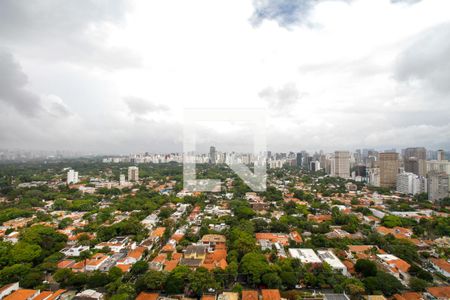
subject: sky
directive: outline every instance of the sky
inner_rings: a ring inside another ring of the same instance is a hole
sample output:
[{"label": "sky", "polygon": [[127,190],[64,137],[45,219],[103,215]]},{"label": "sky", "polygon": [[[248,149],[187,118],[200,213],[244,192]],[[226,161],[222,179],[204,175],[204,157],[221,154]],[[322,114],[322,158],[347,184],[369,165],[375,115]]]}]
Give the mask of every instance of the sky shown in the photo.
[{"label": "sky", "polygon": [[[265,110],[267,118],[264,126],[268,149],[273,151],[326,150],[368,148],[384,149],[424,146],[431,149],[450,149],[450,1],[446,0],[194,0],[129,1],[121,0],[94,0],[72,1],[46,0],[1,0],[0,5],[0,149],[64,150],[108,154],[147,152],[178,152],[182,150],[184,117],[191,110]],[[198,150],[206,150],[212,144],[224,151],[242,150],[252,144],[251,126],[247,123],[219,122],[213,125],[199,122],[197,134]]]}]

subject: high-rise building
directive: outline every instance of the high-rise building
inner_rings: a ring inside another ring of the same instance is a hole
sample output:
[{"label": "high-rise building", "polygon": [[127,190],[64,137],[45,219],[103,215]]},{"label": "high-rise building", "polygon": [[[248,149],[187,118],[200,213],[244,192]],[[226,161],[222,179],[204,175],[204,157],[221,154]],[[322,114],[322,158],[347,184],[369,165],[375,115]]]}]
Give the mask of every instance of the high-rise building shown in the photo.
[{"label": "high-rise building", "polygon": [[449,197],[449,175],[444,172],[431,171],[427,176],[428,188],[428,199],[431,201],[436,201],[444,198]]},{"label": "high-rise building", "polygon": [[216,148],[213,146],[210,147],[209,156],[209,160],[210,164],[216,164],[217,159]]},{"label": "high-rise building", "polygon": [[354,154],[355,163],[357,164],[361,164],[363,161],[363,159],[361,149],[357,149],[355,153]]},{"label": "high-rise building", "polygon": [[380,187],[380,168],[378,167],[371,167],[367,169],[368,184],[376,187]]},{"label": "high-rise building", "polygon": [[416,157],[414,158],[426,160],[426,154],[427,152],[425,148],[423,147],[414,147],[412,148],[406,148],[404,151],[404,157],[407,158]]},{"label": "high-rise building", "polygon": [[119,181],[119,185],[123,186],[124,184],[125,186],[126,180],[125,176],[124,174],[120,174]]},{"label": "high-rise building", "polygon": [[311,170],[310,167],[311,167],[311,163],[313,159],[313,157],[308,154],[307,154],[303,156],[303,168],[306,170]]},{"label": "high-rise building", "polygon": [[78,172],[77,172],[72,169],[70,169],[67,173],[67,181],[66,179],[67,184],[75,184],[79,182],[78,176]]},{"label": "high-rise building", "polygon": [[450,162],[446,160],[432,160],[430,161],[426,161],[426,172],[428,173],[433,171],[440,172],[444,172],[448,175],[450,175]]},{"label": "high-rise building", "polygon": [[302,153],[300,152],[296,154],[296,165],[297,167],[301,167],[302,165]]},{"label": "high-rise building", "polygon": [[384,152],[379,154],[379,160],[378,164],[380,169],[380,187],[388,188],[392,188],[396,186],[397,177],[399,170],[400,164],[399,160],[399,156],[397,152]]},{"label": "high-rise building", "polygon": [[128,181],[133,182],[139,181],[139,168],[135,166],[130,166],[128,169]]},{"label": "high-rise building", "polygon": [[437,153],[437,160],[440,161],[441,161],[445,160],[445,154],[444,150],[438,150]]},{"label": "high-rise building", "polygon": [[410,172],[404,172],[397,175],[397,192],[404,194],[410,194],[414,195],[420,193],[425,193],[427,190],[427,182],[426,178],[422,177]]},{"label": "high-rise building", "polygon": [[331,176],[345,178],[345,179],[350,178],[350,152],[348,151],[335,151],[331,161]]},{"label": "high-rise building", "polygon": [[404,161],[403,159],[404,164],[405,172],[409,172],[413,173],[417,175],[424,176],[426,175],[426,158],[427,152],[425,148],[423,147],[417,147],[413,148],[408,148],[404,150]]},{"label": "high-rise building", "polygon": [[354,167],[355,172],[355,176],[365,178],[367,177],[367,167],[365,165],[359,164]]},{"label": "high-rise building", "polygon": [[311,161],[310,164],[310,170],[316,172],[320,170],[321,169],[320,162],[321,161],[316,160],[315,161]]}]

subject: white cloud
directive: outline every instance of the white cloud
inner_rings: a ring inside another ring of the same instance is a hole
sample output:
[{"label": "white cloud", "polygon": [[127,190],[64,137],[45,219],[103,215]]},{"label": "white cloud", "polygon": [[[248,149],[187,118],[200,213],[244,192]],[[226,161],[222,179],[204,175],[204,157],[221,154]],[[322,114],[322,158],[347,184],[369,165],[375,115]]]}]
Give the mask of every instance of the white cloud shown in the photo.
[{"label": "white cloud", "polygon": [[[413,5],[396,3],[390,0],[316,1],[308,6],[307,13],[295,9],[287,13],[294,22],[283,23],[279,11],[267,18],[260,14],[258,27],[250,19],[255,16],[255,1],[136,1],[126,4],[128,10],[99,9],[102,13],[77,22],[76,30],[67,24],[57,31],[61,41],[53,45],[46,38],[41,41],[34,34],[32,40],[12,38],[3,32],[5,44],[19,60],[28,78],[28,88],[40,95],[57,95],[65,102],[54,102],[54,111],[69,111],[73,113],[64,122],[65,128],[82,134],[71,135],[75,147],[108,152],[112,147],[124,151],[144,151],[181,150],[181,124],[183,108],[240,108],[265,107],[277,113],[270,114],[268,134],[270,150],[324,149],[328,150],[359,147],[450,146],[448,138],[442,133],[448,124],[445,117],[450,111],[448,85],[443,84],[449,73],[446,62],[450,61],[442,23],[450,22],[450,2],[446,0],[419,1]],[[68,146],[65,136],[50,133],[57,130],[49,125],[49,134],[36,139],[30,137],[33,121],[20,115],[22,127],[23,145],[35,148]],[[28,19],[21,14],[20,22],[9,21],[11,29],[24,30],[23,23]],[[52,36],[53,28],[39,27],[45,37]],[[3,137],[2,145],[16,145],[9,136]],[[74,39],[79,39],[73,52],[68,48]],[[139,95],[139,100],[129,100],[130,95]],[[422,66],[442,66],[431,69]],[[233,141],[228,136],[222,140]],[[261,1],[265,5],[272,1]],[[32,53],[29,49],[39,49]]]}]

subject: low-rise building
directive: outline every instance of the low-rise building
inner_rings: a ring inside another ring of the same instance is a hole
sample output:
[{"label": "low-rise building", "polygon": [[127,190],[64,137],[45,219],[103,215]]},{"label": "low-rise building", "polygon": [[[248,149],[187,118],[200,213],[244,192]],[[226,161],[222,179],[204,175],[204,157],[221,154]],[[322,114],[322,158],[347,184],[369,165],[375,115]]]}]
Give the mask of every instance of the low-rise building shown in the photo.
[{"label": "low-rise building", "polygon": [[408,271],[411,266],[405,261],[391,254],[377,254],[377,256],[379,260],[388,272],[396,277],[401,281],[406,284],[409,280],[410,275],[409,275]]},{"label": "low-rise building", "polygon": [[332,269],[341,273],[346,276],[350,276],[346,266],[340,261],[332,251],[328,250],[318,250],[317,253],[320,259],[324,262],[331,266]]},{"label": "low-rise building", "polygon": [[96,245],[94,249],[102,249],[106,247],[110,248],[112,252],[118,253],[123,251],[126,250],[129,241],[129,237],[124,236],[121,236],[113,238],[107,242],[103,242]]},{"label": "low-rise building", "polygon": [[444,276],[448,278],[450,278],[450,264],[447,260],[443,259],[441,259],[431,258],[430,261],[433,267],[440,273]]},{"label": "low-rise building", "polygon": [[66,256],[71,257],[78,257],[80,256],[81,252],[90,250],[89,246],[85,246],[79,245],[80,246],[75,246],[62,249],[60,252]]},{"label": "low-rise building", "polygon": [[292,258],[298,259],[300,260],[302,264],[322,264],[322,260],[316,254],[313,249],[305,248],[290,248],[289,250],[289,254],[290,254]]}]

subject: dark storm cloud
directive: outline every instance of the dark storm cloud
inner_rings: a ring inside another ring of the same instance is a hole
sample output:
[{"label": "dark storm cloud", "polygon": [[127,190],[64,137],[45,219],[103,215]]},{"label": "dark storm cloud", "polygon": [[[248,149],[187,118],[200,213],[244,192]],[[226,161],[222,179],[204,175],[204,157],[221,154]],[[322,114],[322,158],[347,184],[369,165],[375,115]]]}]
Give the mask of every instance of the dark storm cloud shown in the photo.
[{"label": "dark storm cloud", "polygon": [[42,110],[42,105],[40,97],[38,95],[27,89],[28,79],[26,75],[22,70],[20,65],[16,62],[11,54],[5,51],[0,49],[0,102],[6,103],[8,105],[13,107],[22,114],[29,116],[34,116]]},{"label": "dark storm cloud", "polygon": [[12,48],[18,48],[22,51],[40,58],[81,63],[98,66],[102,68],[109,69],[138,66],[139,58],[127,49],[105,46],[105,38],[100,26],[111,24],[116,25],[123,21],[128,5],[122,0],[113,0],[109,1],[103,0],[67,1],[49,0],[31,1],[19,0],[2,0],[0,4],[0,41]]},{"label": "dark storm cloud", "polygon": [[163,105],[156,104],[141,98],[129,96],[130,97],[124,97],[123,99],[127,105],[131,113],[137,115],[143,115],[149,113],[167,111],[170,109],[167,106]]},{"label": "dark storm cloud", "polygon": [[445,23],[430,29],[418,35],[407,49],[402,52],[398,58],[395,68],[395,75],[398,80],[405,82],[409,82],[418,81],[425,84],[425,88],[431,89],[430,92],[437,92],[446,96],[450,96],[450,23]]}]

